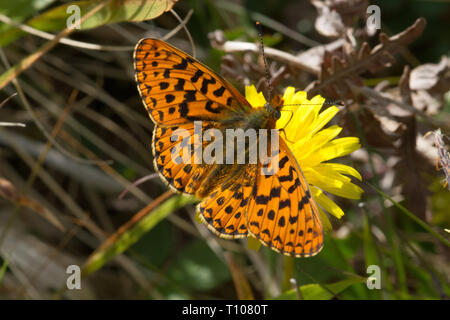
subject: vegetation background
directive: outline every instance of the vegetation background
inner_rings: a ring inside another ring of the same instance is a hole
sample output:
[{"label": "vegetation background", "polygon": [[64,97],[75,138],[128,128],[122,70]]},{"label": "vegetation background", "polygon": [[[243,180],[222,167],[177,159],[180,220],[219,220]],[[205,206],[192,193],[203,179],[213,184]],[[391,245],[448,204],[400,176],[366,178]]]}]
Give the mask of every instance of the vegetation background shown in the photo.
[{"label": "vegetation background", "polygon": [[[108,1],[0,0],[0,299],[421,299],[448,299],[450,295],[449,233],[450,225],[450,195],[445,183],[450,163],[445,147],[450,127],[450,6],[448,2],[435,0],[393,1],[334,0],[318,1],[217,1],[112,0]],[[224,40],[257,43],[256,19],[264,26],[264,44],[288,55],[287,60],[268,53],[272,83],[278,92],[288,85],[344,103],[335,121],[344,128],[342,135],[359,136],[363,147],[342,161],[355,167],[364,177],[359,185],[366,191],[360,201],[335,199],[346,213],[341,219],[330,218],[333,228],[327,235],[324,249],[318,256],[302,259],[284,257],[264,247],[254,251],[252,242],[220,240],[195,220],[195,201],[170,195],[160,179],[154,178],[133,189],[130,183],[154,172],[150,144],[153,125],[145,112],[134,82],[132,49],[142,37],[170,37],[169,42],[191,54],[194,47],[199,59],[234,83],[242,93],[244,84],[253,83],[264,91],[264,71],[256,52],[224,52]],[[79,6],[85,20],[81,30],[66,29],[67,9],[72,3]],[[381,9],[381,31],[371,32],[366,28],[366,9],[372,3]],[[83,266],[82,290],[67,290],[68,265]],[[379,265],[381,272],[381,289],[369,290],[366,285],[369,265]],[[118,197],[126,188],[131,188],[123,198]]]}]

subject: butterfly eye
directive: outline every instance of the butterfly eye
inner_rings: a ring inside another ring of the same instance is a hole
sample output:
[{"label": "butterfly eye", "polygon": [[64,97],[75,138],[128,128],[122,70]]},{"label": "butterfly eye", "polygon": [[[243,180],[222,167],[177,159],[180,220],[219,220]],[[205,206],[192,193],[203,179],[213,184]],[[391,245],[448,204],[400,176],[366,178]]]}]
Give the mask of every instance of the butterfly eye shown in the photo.
[{"label": "butterfly eye", "polygon": [[279,110],[275,110],[274,115],[276,119],[279,119],[281,116],[281,112]]}]

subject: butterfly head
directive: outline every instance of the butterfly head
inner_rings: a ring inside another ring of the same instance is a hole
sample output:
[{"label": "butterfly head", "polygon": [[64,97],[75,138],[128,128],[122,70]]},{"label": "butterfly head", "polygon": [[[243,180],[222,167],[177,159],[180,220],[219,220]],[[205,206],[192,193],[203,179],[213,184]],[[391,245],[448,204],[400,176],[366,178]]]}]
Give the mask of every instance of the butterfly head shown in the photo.
[{"label": "butterfly head", "polygon": [[283,105],[283,100],[281,96],[278,95],[273,97],[270,103],[268,101],[264,106],[271,117],[277,120],[281,117],[281,109]]}]

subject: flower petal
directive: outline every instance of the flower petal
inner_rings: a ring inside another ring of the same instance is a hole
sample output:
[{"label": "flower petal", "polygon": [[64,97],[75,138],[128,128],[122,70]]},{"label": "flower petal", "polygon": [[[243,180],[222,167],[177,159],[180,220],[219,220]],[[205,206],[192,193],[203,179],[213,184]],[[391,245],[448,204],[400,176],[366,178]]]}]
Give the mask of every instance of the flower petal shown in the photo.
[{"label": "flower petal", "polygon": [[352,176],[356,178],[361,181],[362,181],[362,178],[359,172],[355,169],[353,167],[338,163],[324,163],[320,165],[323,166],[325,166],[340,173]]},{"label": "flower petal", "polygon": [[312,168],[308,168],[303,170],[306,179],[311,185],[316,186],[321,189],[325,191],[345,198],[352,199],[360,199],[361,195],[364,191],[359,187],[352,183],[350,178],[341,174],[338,172],[324,166],[319,165]]},{"label": "flower petal", "polygon": [[340,219],[344,214],[343,210],[332,200],[324,194],[322,190],[319,189],[312,186],[311,191],[314,198],[317,202],[323,209],[336,217],[336,218]]},{"label": "flower petal", "polygon": [[310,102],[309,101],[307,98],[307,95],[305,91],[297,91],[294,96],[293,99],[292,103],[296,105],[297,106],[302,104],[306,104]]},{"label": "flower petal", "polygon": [[340,138],[330,141],[324,145],[318,150],[309,157],[307,163],[303,163],[304,166],[312,167],[322,162],[330,160],[339,157],[347,155],[360,148],[359,138],[355,137],[343,137],[345,138]]},{"label": "flower petal", "polygon": [[252,86],[246,86],[245,89],[245,96],[247,100],[251,105],[254,108],[256,108],[264,106],[267,101],[266,100],[262,92],[258,93],[254,85],[250,85]]},{"label": "flower petal", "polygon": [[[299,162],[302,163],[303,159],[307,159],[309,155],[319,149],[325,144],[329,141],[336,137],[342,130],[342,128],[336,125],[334,125],[320,131],[316,134],[310,138],[309,137],[305,137],[301,139],[293,144],[289,144],[291,150],[294,154]],[[305,161],[308,162],[308,160]]]},{"label": "flower petal", "polygon": [[324,212],[320,206],[318,206],[319,214],[322,224],[324,233],[328,233],[332,230],[332,226],[327,214]]},{"label": "flower petal", "polygon": [[314,123],[314,128],[311,134],[315,134],[315,133],[323,128],[339,111],[338,107],[332,106],[331,106],[319,114],[315,122]]},{"label": "flower petal", "polygon": [[283,97],[283,101],[285,106],[290,106],[295,103],[293,101],[295,90],[295,88],[293,87],[287,87],[284,92]]}]

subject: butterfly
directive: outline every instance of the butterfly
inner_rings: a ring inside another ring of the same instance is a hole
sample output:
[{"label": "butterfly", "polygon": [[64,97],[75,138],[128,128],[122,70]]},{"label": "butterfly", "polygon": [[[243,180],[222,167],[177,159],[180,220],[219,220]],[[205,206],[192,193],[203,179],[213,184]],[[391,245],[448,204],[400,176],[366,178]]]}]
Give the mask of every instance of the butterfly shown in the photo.
[{"label": "butterfly", "polygon": [[[240,92],[227,81],[193,57],[163,41],[151,38],[146,38],[139,41],[134,52],[135,78],[140,95],[151,119],[155,123],[152,145],[155,169],[169,186],[178,192],[195,196],[203,200],[196,206],[200,216],[210,230],[222,238],[235,239],[253,236],[275,251],[289,256],[306,257],[316,255],[323,248],[323,228],[317,205],[296,159],[280,135],[279,140],[277,171],[273,174],[261,174],[264,162],[238,164],[214,163],[200,163],[194,159],[194,153],[186,154],[192,161],[176,162],[171,158],[176,144],[171,137],[181,129],[193,136],[196,122],[201,121],[200,131],[205,132],[213,128],[225,133],[227,129],[235,128],[273,129],[283,106],[282,96],[276,96],[267,104],[258,108],[253,108]],[[186,143],[194,150],[199,145],[189,138]],[[200,145],[205,149],[212,141],[203,140]],[[245,152],[248,157],[248,147]]]}]

